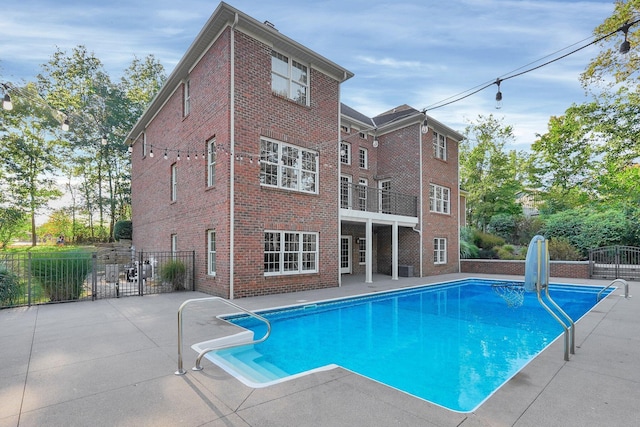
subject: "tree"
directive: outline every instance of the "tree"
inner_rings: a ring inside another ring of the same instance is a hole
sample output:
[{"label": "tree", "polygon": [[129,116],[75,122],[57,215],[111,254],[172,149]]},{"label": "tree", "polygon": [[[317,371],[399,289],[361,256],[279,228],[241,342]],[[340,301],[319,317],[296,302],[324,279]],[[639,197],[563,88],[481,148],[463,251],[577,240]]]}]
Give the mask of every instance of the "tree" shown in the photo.
[{"label": "tree", "polygon": [[[72,130],[68,136],[68,155],[74,167],[66,168],[70,178],[77,178],[81,182],[77,185],[84,212],[88,216],[92,236],[101,240],[113,238],[114,223],[128,214],[130,201],[130,185],[128,145],[124,140],[127,133],[165,80],[164,69],[151,55],[142,61],[136,58],[125,72],[119,84],[113,83],[104,70],[101,62],[83,46],[78,46],[69,53],[59,50],[54,53],[49,62],[42,66],[43,70],[38,76],[38,87],[51,105],[65,112],[70,119]],[[97,227],[93,217],[96,213],[98,217]]]},{"label": "tree", "polygon": [[592,103],[581,105],[573,105],[566,110],[565,115],[551,117],[548,126],[548,132],[543,135],[538,135],[538,139],[531,145],[532,154],[529,171],[529,177],[534,187],[542,190],[547,212],[556,212],[585,204],[589,199],[594,186],[595,172],[597,166],[594,161],[595,151],[594,137],[590,120],[598,104]]},{"label": "tree", "polygon": [[5,172],[5,178],[2,187],[7,189],[14,203],[25,207],[31,218],[32,246],[36,246],[37,242],[35,218],[37,213],[52,200],[62,195],[53,178],[59,164],[58,155],[62,142],[54,137],[53,130],[59,126],[59,120],[54,116],[55,111],[42,101],[33,84],[28,84],[22,88],[15,88],[21,96],[15,97],[13,110],[5,114],[5,127],[0,148],[0,156]]},{"label": "tree", "polygon": [[18,208],[12,207],[7,208],[0,208],[0,249],[5,249],[10,242],[19,234],[26,224],[26,216],[24,211]]},{"label": "tree", "polygon": [[[615,36],[607,37],[599,42],[601,49],[597,56],[591,61],[581,76],[582,85],[586,88],[593,84],[609,87],[625,82],[636,85],[640,82],[640,74],[639,70],[640,52],[637,48],[632,48],[627,54],[619,53],[619,45],[625,39],[622,31]],[[603,37],[621,28],[626,23],[632,23],[640,18],[640,0],[616,0],[613,14],[594,30],[594,37],[598,38]],[[640,22],[628,27],[627,38],[631,45],[636,47],[640,45]]]},{"label": "tree", "polygon": [[467,200],[469,223],[484,231],[492,217],[497,214],[520,215],[523,209],[516,202],[516,195],[522,188],[518,174],[524,157],[515,151],[505,152],[504,148],[507,142],[512,142],[514,138],[511,126],[506,126],[499,120],[491,116],[479,116],[476,122],[469,125],[465,131],[465,139],[460,146],[460,177],[461,185],[469,194]]}]

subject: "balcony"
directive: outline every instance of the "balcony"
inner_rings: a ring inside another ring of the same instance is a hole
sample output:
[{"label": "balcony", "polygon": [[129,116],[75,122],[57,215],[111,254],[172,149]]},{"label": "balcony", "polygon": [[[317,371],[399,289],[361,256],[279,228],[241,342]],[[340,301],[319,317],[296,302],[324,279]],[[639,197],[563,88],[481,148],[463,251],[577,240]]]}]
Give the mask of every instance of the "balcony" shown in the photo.
[{"label": "balcony", "polygon": [[352,183],[342,182],[340,194],[340,208],[345,209],[411,217],[417,217],[417,197],[400,193]]}]

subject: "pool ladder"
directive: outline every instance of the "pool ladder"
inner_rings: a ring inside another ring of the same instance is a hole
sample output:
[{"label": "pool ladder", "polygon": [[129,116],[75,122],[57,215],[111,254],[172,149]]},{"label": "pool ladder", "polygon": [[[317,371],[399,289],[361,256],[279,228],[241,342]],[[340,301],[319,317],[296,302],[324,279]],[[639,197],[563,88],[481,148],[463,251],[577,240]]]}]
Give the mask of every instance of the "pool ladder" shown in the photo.
[{"label": "pool ladder", "polygon": [[623,279],[619,278],[615,278],[611,283],[601,290],[599,292],[597,295],[597,302],[600,301],[602,293],[607,289],[616,283],[621,283],[624,285],[625,291],[624,295],[625,299],[626,299],[630,298],[629,291],[629,285],[627,281]]},{"label": "pool ladder", "polygon": [[202,370],[201,361],[204,356],[211,351],[242,346],[246,345],[257,344],[265,341],[269,336],[271,332],[271,324],[267,319],[261,316],[220,297],[208,297],[185,300],[178,309],[178,369],[174,375],[183,375],[187,373],[183,368],[182,344],[183,328],[182,314],[185,307],[193,302],[210,301],[219,301],[263,322],[267,325],[267,330],[263,337],[257,340],[236,343],[207,348],[201,351],[196,359],[195,365],[192,370],[197,371]]}]

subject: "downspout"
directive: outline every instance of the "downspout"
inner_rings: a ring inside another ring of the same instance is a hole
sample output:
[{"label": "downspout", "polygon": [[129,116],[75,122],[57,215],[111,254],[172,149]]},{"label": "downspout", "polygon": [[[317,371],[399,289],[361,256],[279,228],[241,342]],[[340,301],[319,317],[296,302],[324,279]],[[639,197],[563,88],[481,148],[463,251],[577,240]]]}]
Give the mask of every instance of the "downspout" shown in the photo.
[{"label": "downspout", "polygon": [[[420,261],[419,277],[423,277],[423,254],[424,250],[423,245],[423,208],[423,174],[424,170],[423,157],[423,135],[420,127],[419,129],[419,146],[419,165],[420,163],[419,172],[419,197],[418,201],[419,205],[418,209],[419,219],[419,230],[416,230],[414,226],[413,231],[419,232],[419,263]],[[425,115],[426,118],[426,112]]]},{"label": "downspout", "polygon": [[[457,191],[458,221],[457,231],[458,235],[458,253],[458,273],[461,273],[461,258],[460,254],[461,244],[460,239],[461,241],[461,214],[460,191],[460,175],[459,152],[459,143],[457,143],[457,148],[458,146],[457,153],[458,158],[457,165]],[[467,217],[466,216],[466,212],[462,213]],[[465,208],[466,206],[466,198],[465,200]]]},{"label": "downspout", "polygon": [[235,244],[235,161],[235,39],[234,32],[239,20],[239,15],[235,12],[235,18],[231,27],[230,42],[230,135],[230,218],[229,222],[230,230],[230,245],[229,249],[230,253],[229,276],[229,299],[234,300],[234,264],[235,258],[234,254]]},{"label": "downspout", "polygon": [[[338,86],[338,97],[337,132],[337,148],[335,153],[337,157],[337,190],[336,205],[338,213],[337,228],[337,242],[338,256],[337,265],[338,287],[342,287],[341,261],[342,251],[341,245],[342,241],[341,226],[341,202],[340,198],[341,190],[341,162],[340,158],[341,140],[342,139],[341,134],[341,88],[340,83]],[[345,70],[343,82],[346,78],[346,72]]]}]

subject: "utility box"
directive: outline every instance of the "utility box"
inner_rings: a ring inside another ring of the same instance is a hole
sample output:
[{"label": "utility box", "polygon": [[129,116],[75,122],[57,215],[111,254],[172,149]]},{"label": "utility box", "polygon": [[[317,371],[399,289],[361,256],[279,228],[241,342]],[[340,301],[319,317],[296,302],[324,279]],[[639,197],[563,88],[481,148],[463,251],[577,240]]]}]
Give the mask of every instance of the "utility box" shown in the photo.
[{"label": "utility box", "polygon": [[401,277],[412,277],[414,276],[413,267],[412,265],[399,265],[398,268],[398,275]]}]

